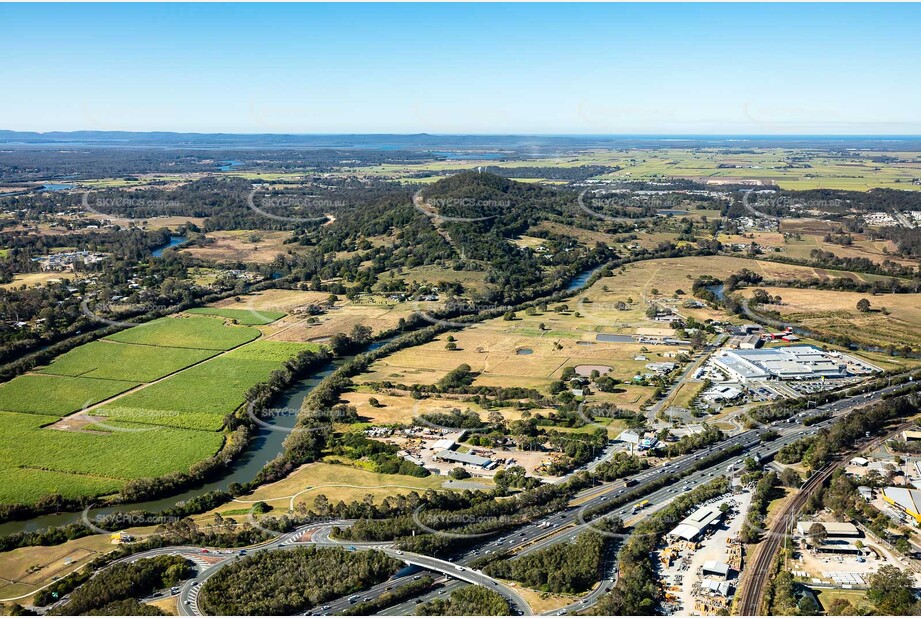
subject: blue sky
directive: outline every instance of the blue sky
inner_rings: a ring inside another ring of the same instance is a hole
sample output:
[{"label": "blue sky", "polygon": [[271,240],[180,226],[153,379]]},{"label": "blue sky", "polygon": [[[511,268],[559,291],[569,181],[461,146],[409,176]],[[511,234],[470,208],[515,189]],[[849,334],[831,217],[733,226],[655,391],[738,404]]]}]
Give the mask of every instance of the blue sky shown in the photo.
[{"label": "blue sky", "polygon": [[805,4],[642,4],[470,4],[314,4],[96,5],[4,4],[0,6],[0,128],[22,130],[151,130],[254,133],[410,133],[909,134],[921,134],[920,5]]}]

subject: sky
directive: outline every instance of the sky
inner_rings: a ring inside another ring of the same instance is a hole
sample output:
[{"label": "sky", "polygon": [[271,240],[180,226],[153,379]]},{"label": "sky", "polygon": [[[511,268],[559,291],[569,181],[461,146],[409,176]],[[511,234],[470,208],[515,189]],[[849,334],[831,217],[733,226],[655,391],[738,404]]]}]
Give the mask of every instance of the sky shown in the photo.
[{"label": "sky", "polygon": [[252,133],[635,134],[921,134],[921,36],[921,4],[361,4],[1,4],[0,15],[0,129],[37,131],[108,130]]}]

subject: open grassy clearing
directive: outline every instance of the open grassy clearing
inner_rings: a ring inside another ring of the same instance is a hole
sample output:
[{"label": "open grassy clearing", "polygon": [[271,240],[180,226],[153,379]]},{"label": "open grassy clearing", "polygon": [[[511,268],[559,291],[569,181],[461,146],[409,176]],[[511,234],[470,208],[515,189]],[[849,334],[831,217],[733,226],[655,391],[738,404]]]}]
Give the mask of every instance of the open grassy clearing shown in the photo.
[{"label": "open grassy clearing", "polygon": [[[664,359],[659,355],[674,352],[675,347],[597,341],[596,336],[601,329],[585,317],[549,312],[541,315],[529,316],[519,313],[519,319],[511,322],[500,319],[489,320],[453,334],[459,349],[454,351],[445,350],[447,334],[425,345],[402,350],[373,364],[369,373],[356,377],[357,381],[389,381],[406,384],[428,384],[436,382],[449,371],[464,363],[479,373],[473,385],[537,388],[545,392],[552,381],[559,379],[565,366],[600,365],[611,367],[613,377],[628,381],[649,362]],[[643,388],[625,384],[622,396],[619,402],[633,408],[642,398],[632,391]],[[634,360],[639,354],[645,354],[648,360]],[[542,331],[537,327],[542,321],[548,330]],[[530,354],[518,353],[530,349]]]},{"label": "open grassy clearing", "polygon": [[678,390],[671,399],[671,405],[686,408],[690,408],[691,404],[697,396],[703,389],[704,382],[686,382],[680,385]]},{"label": "open grassy clearing", "polygon": [[269,324],[258,326],[266,338],[275,341],[305,342],[323,340],[337,333],[347,333],[357,324],[367,325],[376,333],[396,327],[401,318],[406,318],[416,311],[439,306],[437,302],[398,302],[377,294],[364,296],[353,302],[341,297],[324,314],[315,316],[315,322],[308,322],[308,315],[297,315],[295,310],[314,304],[326,306],[330,295],[325,292],[273,289],[242,297],[239,303],[233,299],[226,299],[215,304],[218,309],[239,309],[261,313],[276,311],[287,313],[284,317]]},{"label": "open grassy clearing", "polygon": [[436,302],[392,301],[381,296],[376,295],[361,298],[356,301],[340,300],[325,314],[316,316],[316,321],[312,323],[308,322],[305,317],[289,316],[265,328],[266,336],[274,340],[293,341],[323,340],[337,333],[348,333],[356,325],[368,326],[376,333],[394,328],[399,324],[400,318],[407,318],[416,311],[424,311],[440,305]]},{"label": "open grassy clearing", "polygon": [[8,382],[0,384],[0,409],[15,412],[62,416],[78,411],[85,407],[98,403],[136,386],[137,382],[64,376],[27,374],[19,376]]},{"label": "open grassy clearing", "polygon": [[917,262],[907,258],[898,257],[896,244],[887,240],[868,240],[864,234],[852,233],[853,243],[848,246],[827,242],[823,239],[827,233],[832,231],[833,227],[822,221],[815,221],[816,225],[806,222],[785,220],[781,226],[782,232],[800,233],[800,238],[786,237],[781,232],[747,232],[743,235],[720,234],[718,240],[725,245],[757,243],[769,254],[775,254],[801,260],[811,260],[811,251],[818,250],[834,253],[837,257],[850,258],[865,258],[878,263],[892,261],[903,265],[914,266]]},{"label": "open grassy clearing", "polygon": [[[485,272],[467,271],[457,271],[432,265],[428,265],[400,270],[393,278],[405,281],[410,284],[414,282],[435,285],[441,282],[461,283],[467,289],[482,291],[486,289]],[[375,289],[381,289],[379,283]]]},{"label": "open grassy clearing", "polygon": [[[178,216],[168,216],[152,217],[141,220],[135,220],[132,225],[148,230],[155,230],[163,228],[167,228],[174,230],[182,226],[194,225],[200,228],[204,227],[205,218],[201,217],[195,217],[176,215]],[[99,221],[109,221],[111,217],[94,213],[81,213],[75,218],[80,219],[91,219]]]},{"label": "open grassy clearing", "polygon": [[137,382],[150,382],[211,357],[218,352],[211,350],[202,350],[187,348],[169,348],[118,343],[104,340],[100,340],[77,347],[54,359],[51,364],[40,370],[40,373]]},{"label": "open grassy clearing", "polygon": [[329,296],[328,292],[308,291],[274,288],[240,297],[239,302],[234,298],[229,298],[216,302],[213,306],[219,309],[232,309],[253,310],[262,312],[269,311],[276,311],[288,313],[297,308],[312,304],[325,302]]},{"label": "open grassy clearing", "polygon": [[[357,377],[356,383],[388,381],[405,384],[432,384],[464,362],[478,373],[474,385],[531,387],[543,390],[561,376],[564,366],[599,365],[611,367],[611,376],[628,383],[639,372],[645,372],[647,363],[673,359],[679,347],[639,343],[635,341],[615,342],[598,341],[598,334],[647,335],[671,335],[674,331],[666,324],[650,320],[644,313],[651,302],[671,306],[681,314],[699,319],[730,319],[723,312],[706,308],[686,309],[682,307],[696,278],[706,273],[722,278],[746,268],[761,273],[770,280],[811,277],[822,275],[813,268],[740,258],[715,256],[709,257],[653,260],[627,266],[611,277],[603,278],[577,297],[567,301],[568,311],[555,313],[554,306],[531,317],[520,311],[515,321],[493,319],[454,333],[458,350],[446,350],[446,335],[424,345],[402,350],[373,364],[368,372]],[[636,411],[653,389],[626,384],[619,393],[597,393],[592,400],[611,402]],[[828,276],[853,276],[849,273],[828,272]],[[625,303],[625,309],[617,309],[617,302]]]},{"label": "open grassy clearing", "polygon": [[[651,260],[625,266],[611,277],[601,279],[570,304],[592,321],[604,332],[634,332],[645,320],[645,327],[653,326],[645,318],[645,309],[653,302],[670,306],[680,314],[700,320],[711,319],[731,319],[725,313],[708,309],[686,309],[682,307],[684,301],[692,298],[691,289],[695,278],[708,274],[723,279],[729,275],[747,269],[758,273],[768,280],[780,280],[847,277],[862,280],[863,276],[852,273],[742,258],[719,256]],[[627,310],[616,310],[616,302],[627,302]]]},{"label": "open grassy clearing", "polygon": [[[826,232],[810,234],[800,232],[801,238],[797,239],[791,238],[782,239],[778,242],[772,242],[766,243],[772,246],[780,246],[784,255],[799,259],[810,259],[810,252],[816,249],[833,253],[839,257],[852,258],[866,258],[878,263],[886,261],[891,261],[905,265],[916,266],[916,261],[896,255],[897,248],[894,242],[887,240],[868,240],[864,234],[852,234],[853,244],[847,246],[826,242],[824,238]],[[781,227],[782,231],[787,231],[787,223],[785,220]],[[755,241],[762,245],[762,240],[756,235]]]},{"label": "open grassy clearing", "polygon": [[[888,294],[876,296],[853,292],[769,287],[764,289],[773,296],[778,294],[782,299],[782,305],[765,305],[763,309],[776,311],[792,322],[823,333],[838,335],[844,333],[856,340],[871,344],[921,347],[921,294]],[[871,302],[871,312],[863,313],[857,309],[857,302],[865,298]],[[750,296],[754,288],[742,290],[744,295]],[[882,307],[888,311],[888,316],[882,312]]]},{"label": "open grassy clearing", "polygon": [[[241,508],[249,509],[256,501],[264,501],[283,512],[287,511],[295,495],[294,502],[305,502],[308,508],[312,508],[314,499],[322,493],[332,502],[361,500],[367,495],[372,495],[375,503],[380,504],[386,497],[405,494],[415,491],[421,494],[428,490],[442,490],[445,479],[437,476],[419,478],[403,475],[393,475],[381,474],[346,465],[316,462],[302,466],[283,479],[260,487],[250,494],[240,497],[235,501],[195,517],[196,521],[212,521],[215,513],[237,510]],[[238,521],[244,521],[246,516],[235,516]]]},{"label": "open grassy clearing", "polygon": [[542,592],[520,585],[520,583],[509,580],[499,580],[507,585],[514,586],[516,590],[528,604],[536,615],[540,615],[560,608],[576,602],[580,599],[578,595],[566,595]]},{"label": "open grassy clearing", "polygon": [[10,598],[31,592],[51,582],[53,578],[60,578],[99,556],[110,551],[114,548],[106,535],[93,535],[58,545],[20,548],[1,554],[0,565],[0,598]]},{"label": "open grassy clearing", "polygon": [[[375,425],[384,425],[402,423],[410,423],[415,416],[435,412],[448,412],[453,409],[471,410],[479,414],[481,419],[486,420],[489,412],[476,403],[444,398],[428,398],[418,400],[408,396],[398,396],[373,392],[369,389],[344,393],[341,398],[344,402],[355,407],[362,420]],[[521,411],[512,408],[498,408],[497,410],[508,421],[519,420],[523,417]],[[530,411],[532,415],[539,413],[546,415],[552,410],[546,409],[535,409]],[[368,401],[372,396],[380,402],[380,407],[372,407]]]},{"label": "open grassy clearing", "polygon": [[227,350],[253,340],[260,336],[260,330],[249,327],[226,325],[223,319],[205,317],[164,317],[126,330],[107,337],[111,341],[156,346],[205,349],[210,350]]},{"label": "open grassy clearing", "polygon": [[192,464],[217,452],[223,442],[223,436],[216,432],[192,431],[118,423],[90,424],[81,431],[63,431],[47,428],[58,417],[0,411],[2,438],[0,442],[0,465],[4,482],[0,484],[0,503],[34,503],[44,496],[58,494],[71,498],[112,493],[132,479],[157,476],[189,468]]},{"label": "open grassy clearing", "polygon": [[233,320],[239,324],[247,326],[262,325],[268,324],[284,317],[285,313],[280,311],[257,310],[201,307],[187,310],[183,313],[198,315],[203,315],[227,318]]},{"label": "open grassy clearing", "polygon": [[[867,599],[867,594],[866,590],[849,590],[835,589],[815,588],[814,591],[822,608],[827,611],[832,602],[837,599],[842,599],[847,601],[855,608],[862,608],[858,611],[870,611],[871,604]],[[858,615],[864,615],[859,613]]]},{"label": "open grassy clearing", "polygon": [[303,252],[306,248],[296,244],[285,244],[285,240],[291,237],[291,233],[282,231],[242,230],[225,230],[209,232],[205,235],[214,242],[205,246],[194,246],[181,249],[181,252],[203,259],[219,262],[231,262],[270,263],[280,254]]},{"label": "open grassy clearing", "polygon": [[0,288],[11,289],[15,289],[24,286],[29,287],[40,286],[55,282],[66,281],[73,281],[78,278],[74,273],[68,272],[37,272],[35,273],[22,273],[14,275],[12,282],[0,284]]},{"label": "open grassy clearing", "polygon": [[178,604],[179,602],[178,597],[166,597],[159,599],[145,602],[145,605],[155,607],[162,611],[168,615],[179,615]]}]

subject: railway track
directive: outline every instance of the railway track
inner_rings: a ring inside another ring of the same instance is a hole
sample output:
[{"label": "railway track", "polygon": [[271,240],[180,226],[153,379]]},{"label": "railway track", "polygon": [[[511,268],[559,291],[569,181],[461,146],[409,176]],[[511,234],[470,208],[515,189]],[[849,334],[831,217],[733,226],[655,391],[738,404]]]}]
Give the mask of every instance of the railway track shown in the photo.
[{"label": "railway track", "polygon": [[767,539],[761,544],[749,571],[753,574],[741,592],[737,612],[742,616],[753,616],[763,614],[759,610],[764,598],[764,591],[770,576],[774,559],[787,534],[787,529],[813,492],[823,484],[832,474],[840,462],[836,462],[821,469],[807,480],[800,490],[778,515],[768,533]]},{"label": "railway track", "polygon": [[759,546],[751,567],[747,572],[752,573],[746,584],[740,588],[737,612],[740,616],[767,615],[766,611],[760,611],[764,598],[764,591],[771,574],[774,559],[796,517],[814,491],[823,485],[839,466],[845,463],[852,453],[874,448],[889,438],[893,433],[908,427],[912,423],[903,423],[897,427],[886,431],[885,435],[876,438],[823,467],[809,478],[794,497],[778,514],[768,533],[768,537]]}]

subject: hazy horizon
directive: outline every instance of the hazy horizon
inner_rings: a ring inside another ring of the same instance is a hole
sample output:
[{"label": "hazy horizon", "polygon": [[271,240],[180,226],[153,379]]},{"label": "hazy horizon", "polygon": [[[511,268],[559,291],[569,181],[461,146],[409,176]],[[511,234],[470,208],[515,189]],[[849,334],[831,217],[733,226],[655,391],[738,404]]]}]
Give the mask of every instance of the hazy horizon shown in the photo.
[{"label": "hazy horizon", "polygon": [[916,32],[921,6],[901,4],[568,4],[362,4],[46,5],[2,4],[0,19],[6,26],[0,45],[0,77],[10,95],[0,101],[0,117],[11,130],[49,132],[78,130],[260,134],[625,135],[921,135],[921,85],[911,78],[921,58]]}]

